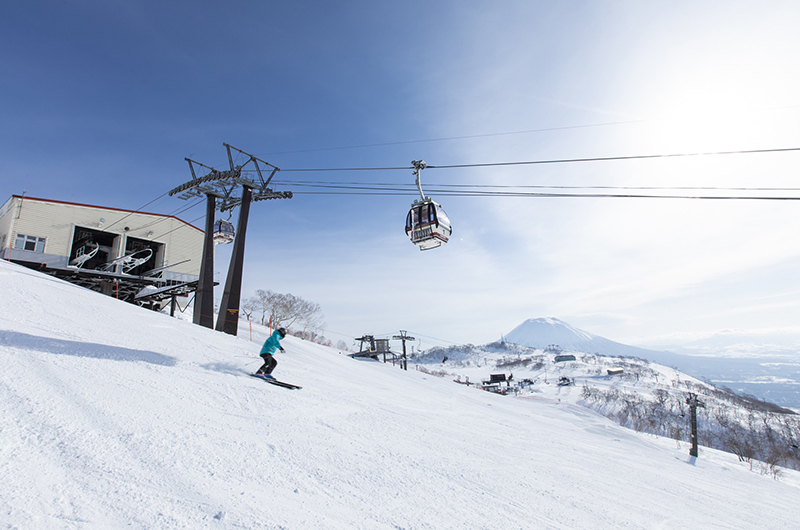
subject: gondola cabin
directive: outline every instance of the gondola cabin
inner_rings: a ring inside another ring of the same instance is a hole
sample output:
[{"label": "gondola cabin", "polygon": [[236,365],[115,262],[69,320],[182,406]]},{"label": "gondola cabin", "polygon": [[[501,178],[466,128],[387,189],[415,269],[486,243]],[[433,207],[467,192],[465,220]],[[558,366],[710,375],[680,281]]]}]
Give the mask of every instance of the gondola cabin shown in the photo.
[{"label": "gondola cabin", "polygon": [[214,232],[213,239],[216,244],[226,244],[230,243],[234,240],[235,232],[233,224],[228,221],[222,220],[217,220],[214,225]]},{"label": "gondola cabin", "polygon": [[433,249],[447,243],[452,232],[450,221],[442,207],[434,201],[427,200],[422,202],[416,201],[412,206],[407,216],[405,230],[411,241],[423,250]]}]

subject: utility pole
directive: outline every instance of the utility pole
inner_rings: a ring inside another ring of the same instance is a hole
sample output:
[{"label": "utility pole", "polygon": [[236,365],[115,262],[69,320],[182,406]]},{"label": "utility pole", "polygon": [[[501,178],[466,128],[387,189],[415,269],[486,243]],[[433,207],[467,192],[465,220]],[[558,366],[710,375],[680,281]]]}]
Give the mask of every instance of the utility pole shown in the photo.
[{"label": "utility pole", "polygon": [[696,411],[698,407],[704,408],[705,404],[699,400],[697,395],[693,393],[689,393],[689,395],[686,399],[686,404],[690,406],[691,428],[691,440],[692,446],[689,452],[690,456],[698,457],[698,443],[697,420]]},{"label": "utility pole", "polygon": [[393,340],[401,340],[403,349],[403,369],[407,371],[407,365],[406,344],[406,340],[412,341],[417,340],[413,337],[407,336],[407,335],[405,330],[400,330],[400,335],[393,336]]}]

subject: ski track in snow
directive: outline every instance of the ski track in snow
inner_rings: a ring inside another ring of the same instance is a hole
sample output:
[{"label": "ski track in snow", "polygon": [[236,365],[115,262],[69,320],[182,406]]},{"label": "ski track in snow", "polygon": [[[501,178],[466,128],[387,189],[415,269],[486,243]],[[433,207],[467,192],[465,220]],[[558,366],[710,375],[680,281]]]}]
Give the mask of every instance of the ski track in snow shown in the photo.
[{"label": "ski track in snow", "polygon": [[247,375],[260,363],[257,353],[267,332],[259,327],[251,343],[245,330],[238,339],[121,302],[0,261],[0,411],[0,526],[7,529],[191,528],[196,529],[561,529],[788,528],[796,525],[798,489],[789,481],[779,481],[751,472],[732,455],[706,449],[694,460],[673,441],[628,431],[593,412],[571,404],[518,399],[487,393],[411,369],[407,373],[388,364],[353,360],[335,350],[288,337],[275,375],[305,388],[297,391],[270,386]]}]

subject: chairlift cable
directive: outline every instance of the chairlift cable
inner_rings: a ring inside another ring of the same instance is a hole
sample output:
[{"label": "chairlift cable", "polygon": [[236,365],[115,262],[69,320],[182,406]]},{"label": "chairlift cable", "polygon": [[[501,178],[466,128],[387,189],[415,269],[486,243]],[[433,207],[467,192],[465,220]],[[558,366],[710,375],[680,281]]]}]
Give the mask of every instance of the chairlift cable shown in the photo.
[{"label": "chairlift cable", "polygon": [[607,157],[582,158],[513,162],[487,163],[479,164],[443,165],[437,166],[429,164],[428,168],[433,169],[467,168],[474,167],[489,167],[545,164],[587,162],[631,160],[640,159],[669,158],[703,156],[713,156],[743,154],[755,154],[800,151],[800,147],[794,147],[790,148],[780,148],[730,151],[706,152],[663,154]]},{"label": "chairlift cable", "polygon": [[139,212],[144,208],[162,198],[170,192],[166,192],[137,209],[131,212],[125,216],[107,226],[105,229],[107,230],[111,227],[129,217],[135,213]]},{"label": "chairlift cable", "polygon": [[[601,157],[574,158],[568,159],[552,159],[528,161],[480,163],[443,165],[428,165],[427,169],[444,169],[532,165],[589,162],[597,162],[631,160],[708,156],[717,156],[743,154],[758,154],[788,152],[795,152],[800,151],[800,147],[790,147],[788,148],[779,148],[744,150],[705,152],[660,154]],[[323,172],[346,171],[378,171],[401,170],[413,170],[414,166],[404,166],[400,167],[350,167],[328,168],[293,168],[281,169],[282,172]]]},{"label": "chairlift cable", "polygon": [[180,225],[175,228],[157,236],[153,237],[153,239],[159,239],[179,229],[183,228],[187,226],[192,226],[192,224],[202,219],[205,219],[205,214],[203,214],[203,215],[191,221],[190,221],[186,224]]},{"label": "chairlift cable", "polygon": [[[268,156],[282,154],[294,154],[329,151],[400,145],[482,138],[561,131],[592,128],[653,122],[685,119],[684,115],[643,119],[565,126],[551,127],[535,129],[466,135],[412,140],[354,145],[286,151],[269,152],[259,156]],[[787,105],[789,106],[769,107],[754,109],[743,109],[742,112],[755,112],[791,109],[800,107],[800,105]]]},{"label": "chairlift cable", "polygon": [[[434,190],[434,194],[449,196],[531,196],[535,197],[542,196],[606,196],[621,197],[626,196],[648,198],[718,198],[741,199],[781,199],[786,197],[740,196],[710,196],[706,197],[683,195],[643,195],[621,194],[574,194],[557,193],[491,190],[445,189],[429,188]],[[711,187],[643,187],[607,186],[487,186],[485,187],[514,188],[560,189],[582,190],[587,189],[631,190],[654,191],[660,190],[667,191],[685,190],[722,191],[800,191],[800,188],[733,188]],[[414,191],[410,189],[382,187],[357,186],[315,185],[305,185],[313,188],[349,190],[353,192],[330,192],[296,191],[295,194],[341,194],[364,195],[406,195]],[[455,188],[459,185],[450,185],[449,188]],[[463,187],[468,188],[473,186],[465,185]]]},{"label": "chairlift cable", "polygon": [[527,130],[477,134],[435,138],[389,142],[356,145],[309,149],[265,153],[263,156],[267,156],[281,154],[296,154],[314,152],[355,149],[373,147],[383,147],[397,145],[407,145],[411,144],[471,139],[548,132],[619,125],[641,123],[652,121],[659,121],[660,119],[651,120],[645,119],[643,120],[633,120],[613,122],[579,125],[544,128]]},{"label": "chairlift cable", "polygon": [[[330,168],[309,168],[287,169],[281,169],[281,172],[312,172],[347,171],[375,171],[398,170],[414,170],[413,166],[403,166],[401,167],[352,167]],[[243,172],[249,172],[254,170],[243,170]]]},{"label": "chairlift cable", "polygon": [[[624,198],[647,199],[686,199],[709,200],[741,200],[800,201],[800,197],[760,196],[703,196],[681,195],[646,195],[628,194],[552,193],[530,192],[477,192],[464,191],[460,192],[438,190],[437,195],[471,197],[505,197],[528,198]],[[297,195],[354,195],[377,196],[405,196],[414,193],[410,191],[397,191],[377,189],[372,191],[366,190],[357,192],[339,191],[311,191],[293,192]]]},{"label": "chairlift cable", "polygon": [[[732,187],[710,186],[611,186],[595,185],[579,186],[557,185],[511,185],[489,184],[445,184],[428,184],[440,188],[520,188],[543,189],[620,189],[643,190],[707,190],[730,191],[800,191],[800,188],[792,187]],[[369,189],[385,189],[390,186],[408,187],[412,192],[414,184],[369,182],[345,182],[323,181],[281,181],[281,183],[296,186],[351,189],[352,186],[370,187]]]},{"label": "chairlift cable", "polygon": [[202,203],[205,202],[205,198],[201,198],[192,203],[187,205],[183,205],[178,208],[167,214],[161,214],[163,216],[156,220],[150,222],[142,226],[136,227],[136,230],[141,230],[158,224],[165,221],[169,217],[176,217],[180,214],[190,210]]},{"label": "chairlift cable", "polygon": [[417,337],[417,342],[419,339],[419,337],[425,338],[429,340],[432,340],[451,345],[460,345],[454,342],[445,340],[430,336],[425,335],[412,330],[407,330],[408,333],[413,334],[413,336]]}]

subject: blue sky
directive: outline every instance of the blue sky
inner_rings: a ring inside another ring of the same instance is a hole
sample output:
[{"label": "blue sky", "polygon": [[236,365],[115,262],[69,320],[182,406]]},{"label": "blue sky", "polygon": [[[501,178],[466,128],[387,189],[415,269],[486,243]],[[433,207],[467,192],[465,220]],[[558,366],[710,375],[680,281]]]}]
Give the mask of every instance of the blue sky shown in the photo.
[{"label": "blue sky", "polygon": [[[0,183],[4,192],[136,210],[191,177],[184,156],[223,170],[227,165],[224,141],[282,168],[404,167],[417,158],[443,165],[800,147],[800,76],[798,70],[800,7],[793,1],[742,2],[528,1],[470,2],[87,2],[5,2],[0,8]],[[279,172],[275,189],[293,191],[294,199],[254,203],[248,230],[244,293],[265,289],[294,294],[321,304],[333,342],[365,334],[393,334],[402,328],[423,339],[420,345],[494,341],[528,318],[551,316],[620,342],[674,333],[795,326],[800,318],[799,202],[638,199],[469,197],[431,195],[447,209],[455,230],[450,244],[422,253],[406,240],[402,225],[414,196],[412,171]],[[800,152],[501,167],[424,170],[422,188],[448,185],[796,188]],[[300,181],[386,183],[410,186],[407,196],[309,194]],[[800,195],[798,191],[681,190],[648,193]],[[162,198],[144,209],[169,214],[186,204],[175,198]],[[216,270],[223,284],[230,248],[218,247]],[[179,215],[202,226],[203,205]]]}]

